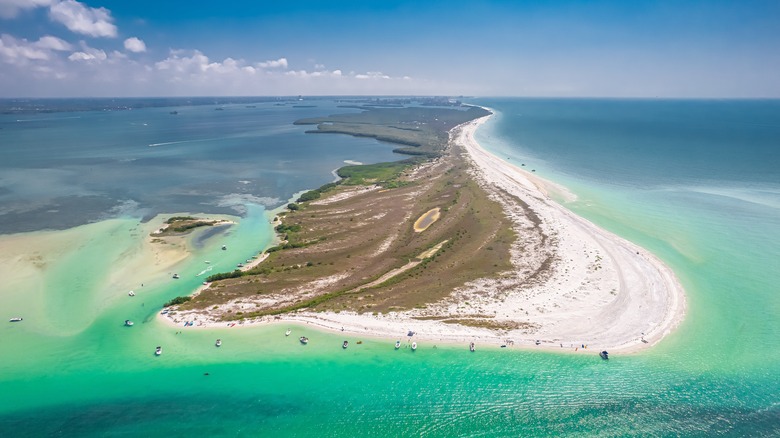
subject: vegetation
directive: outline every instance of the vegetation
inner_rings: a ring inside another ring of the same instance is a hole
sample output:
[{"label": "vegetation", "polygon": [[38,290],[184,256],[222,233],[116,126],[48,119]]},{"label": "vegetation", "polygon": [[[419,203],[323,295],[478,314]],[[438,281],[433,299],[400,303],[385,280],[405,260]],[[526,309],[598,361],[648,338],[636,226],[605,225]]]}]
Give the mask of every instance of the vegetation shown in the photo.
[{"label": "vegetation", "polygon": [[170,227],[171,231],[179,233],[185,232],[195,228],[206,226],[212,226],[216,223],[213,221],[196,221],[182,224],[177,226]]},{"label": "vegetation", "polygon": [[188,302],[192,300],[192,297],[188,296],[180,296],[170,300],[163,305],[163,307],[169,307],[175,305],[179,305]]},{"label": "vegetation", "polygon": [[167,224],[173,224],[174,222],[181,221],[191,221],[196,220],[196,218],[189,216],[173,216],[166,221]]},{"label": "vegetation", "polygon": [[351,185],[378,184],[386,188],[394,188],[399,186],[399,178],[404,171],[413,165],[420,162],[416,159],[410,159],[398,162],[390,162],[365,165],[355,165],[345,166],[337,170],[338,176],[345,179],[344,184]]},{"label": "vegetation", "polygon": [[322,194],[338,186],[342,182],[332,182],[324,185],[317,189],[308,191],[304,193],[300,196],[296,202],[300,203],[305,202],[311,201],[320,198]]},{"label": "vegetation", "polygon": [[235,271],[214,274],[206,278],[206,282],[212,282],[232,278],[237,278],[243,276],[247,272],[238,270],[233,270]]},{"label": "vegetation", "polygon": [[394,151],[398,153],[428,157],[436,157],[442,154],[449,140],[448,131],[458,125],[488,114],[486,110],[478,107],[452,108],[414,107],[397,108],[363,107],[367,110],[360,113],[338,114],[326,117],[303,119],[294,122],[299,125],[318,125],[316,130],[306,131],[312,133],[338,133],[364,137],[372,137],[378,140],[404,145]]},{"label": "vegetation", "polygon": [[189,216],[173,216],[164,222],[168,225],[162,231],[155,234],[166,234],[185,233],[195,228],[207,226],[212,226],[220,222],[219,221],[213,220],[207,220]]}]

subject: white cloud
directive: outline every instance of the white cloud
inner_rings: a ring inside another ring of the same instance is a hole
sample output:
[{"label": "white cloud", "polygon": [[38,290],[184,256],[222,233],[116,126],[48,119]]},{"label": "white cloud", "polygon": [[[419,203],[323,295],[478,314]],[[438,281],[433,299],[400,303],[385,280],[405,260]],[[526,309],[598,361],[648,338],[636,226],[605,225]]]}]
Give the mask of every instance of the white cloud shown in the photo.
[{"label": "white cloud", "polygon": [[28,61],[43,60],[48,60],[50,56],[49,52],[45,49],[37,46],[38,43],[31,43],[24,39],[17,39],[10,35],[3,33],[0,37],[0,56],[7,63],[19,65],[26,65]]},{"label": "white cloud", "polygon": [[261,69],[276,68],[288,69],[288,60],[285,58],[280,58],[277,60],[272,60],[261,62],[256,63],[255,66]]},{"label": "white cloud", "polygon": [[83,41],[82,44],[82,51],[75,52],[68,56],[68,59],[72,61],[101,62],[106,60],[108,57],[105,52],[105,51],[87,46]]},{"label": "white cloud", "polygon": [[168,58],[164,60],[155,63],[155,67],[159,70],[168,71],[176,73],[183,73],[202,72],[206,70],[209,63],[209,58],[197,50],[193,51],[191,56],[179,56],[185,53],[185,51],[177,50],[172,50]]},{"label": "white cloud", "polygon": [[355,78],[360,79],[391,79],[391,77],[382,73],[383,72],[368,72],[364,74],[359,74],[355,75]]},{"label": "white cloud", "polygon": [[57,51],[65,51],[72,50],[72,46],[67,42],[59,38],[52,36],[45,36],[40,38],[38,42],[35,43],[36,47],[44,49],[52,50]]},{"label": "white cloud", "polygon": [[131,52],[135,53],[146,52],[146,46],[143,41],[136,37],[132,37],[124,40],[124,45],[125,49]]},{"label": "white cloud", "polygon": [[230,57],[215,62],[199,50],[171,50],[166,58],[152,63],[129,55],[128,51],[119,51],[103,47],[92,47],[82,40],[75,51],[67,42],[48,35],[33,43],[7,35],[0,37],[0,62],[0,76],[8,80],[0,82],[0,95],[61,96],[77,96],[87,94],[96,96],[205,95],[287,95],[310,94],[415,94],[422,89],[421,81],[394,77],[378,72],[355,73],[337,69],[291,70],[286,58],[269,61],[252,61]]},{"label": "white cloud", "polygon": [[65,0],[50,6],[49,15],[51,19],[64,25],[71,31],[95,37],[117,37],[117,28],[114,24],[109,10],[102,8],[92,8],[74,0]]},{"label": "white cloud", "polygon": [[18,15],[20,11],[27,9],[34,9],[39,7],[48,6],[54,3],[55,0],[0,0],[0,17],[5,18],[14,18]]},{"label": "white cloud", "polygon": [[286,76],[290,76],[302,78],[308,78],[331,77],[342,77],[342,71],[337,69],[337,70],[330,71],[324,70],[309,72],[305,70],[300,70],[296,71],[294,70],[286,71],[285,74]]}]

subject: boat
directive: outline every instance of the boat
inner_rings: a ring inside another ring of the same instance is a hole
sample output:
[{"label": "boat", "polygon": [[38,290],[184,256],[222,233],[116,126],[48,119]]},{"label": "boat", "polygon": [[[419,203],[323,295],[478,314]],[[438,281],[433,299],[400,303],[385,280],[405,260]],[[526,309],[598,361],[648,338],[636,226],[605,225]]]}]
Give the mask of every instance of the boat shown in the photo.
[{"label": "boat", "polygon": [[348,341],[345,340],[342,345],[342,348],[345,349],[348,347]]},{"label": "boat", "polygon": [[291,330],[289,329],[285,332],[285,336],[289,336],[291,334]]},{"label": "boat", "polygon": [[599,353],[599,355],[603,360],[607,360],[609,359],[608,354],[609,353],[605,350]]},{"label": "boat", "polygon": [[473,342],[471,342],[469,348],[470,351],[473,352],[475,351],[475,343]]},{"label": "boat", "polygon": [[23,320],[23,318],[21,317],[12,317],[14,318],[10,318],[9,322],[19,322]]},{"label": "boat", "polygon": [[414,341],[411,345],[412,352],[413,350],[414,352],[417,348],[417,343],[415,342]]},{"label": "boat", "polygon": [[309,339],[307,337],[303,336],[299,338],[300,343],[306,345],[308,343]]},{"label": "boat", "polygon": [[221,339],[217,339],[215,343],[216,348],[217,347],[219,347],[223,344],[222,343]]},{"label": "boat", "polygon": [[237,267],[240,268],[244,267],[244,264],[240,263],[239,264],[238,262]]},{"label": "boat", "polygon": [[160,356],[162,353],[162,348],[161,346],[157,346],[154,354],[157,356]]},{"label": "boat", "polygon": [[223,250],[227,250],[227,246],[226,245],[222,245],[221,249]]},{"label": "boat", "polygon": [[178,111],[170,111],[169,114],[173,115],[177,115],[178,113]]},{"label": "boat", "polygon": [[401,343],[400,339],[399,341],[398,339],[397,342],[395,344],[395,350],[400,349]]},{"label": "boat", "polygon": [[134,290],[133,292],[132,290],[128,292],[128,296],[135,296]]},{"label": "boat", "polygon": [[176,273],[174,274],[173,274],[172,278],[174,279],[178,279],[181,277]]},{"label": "boat", "polygon": [[125,320],[124,325],[129,327],[134,325],[134,323],[130,320]]}]

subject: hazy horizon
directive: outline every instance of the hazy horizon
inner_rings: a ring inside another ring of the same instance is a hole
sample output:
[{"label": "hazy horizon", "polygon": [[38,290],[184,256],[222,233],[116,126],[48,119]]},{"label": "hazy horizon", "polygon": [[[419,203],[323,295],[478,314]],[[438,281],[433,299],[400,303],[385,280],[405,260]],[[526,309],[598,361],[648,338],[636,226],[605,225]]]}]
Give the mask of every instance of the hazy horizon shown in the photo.
[{"label": "hazy horizon", "polygon": [[780,9],[780,3],[770,1],[687,1],[621,2],[617,1],[503,2],[400,2],[378,4],[350,1],[283,4],[244,1],[193,6],[185,2],[40,0],[0,0],[0,98],[84,97],[371,96],[425,96],[447,95],[600,98],[780,98]]}]

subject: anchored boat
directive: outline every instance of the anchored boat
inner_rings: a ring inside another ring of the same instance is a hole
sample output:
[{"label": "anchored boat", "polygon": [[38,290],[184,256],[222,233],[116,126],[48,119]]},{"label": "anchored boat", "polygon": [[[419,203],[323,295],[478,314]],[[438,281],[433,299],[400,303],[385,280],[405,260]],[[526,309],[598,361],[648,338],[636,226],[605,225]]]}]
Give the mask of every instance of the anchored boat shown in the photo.
[{"label": "anchored boat", "polygon": [[125,320],[124,325],[129,327],[134,325],[134,323],[130,320]]},{"label": "anchored boat", "polygon": [[161,346],[157,346],[154,354],[157,356],[160,356],[162,353],[162,348]]},{"label": "anchored boat", "polygon": [[309,340],[307,337],[303,336],[299,338],[300,343],[305,345],[308,344]]},{"label": "anchored boat", "polygon": [[217,347],[219,347],[223,344],[222,343],[221,339],[217,339],[215,343],[216,348]]}]

